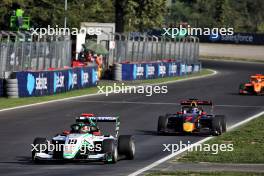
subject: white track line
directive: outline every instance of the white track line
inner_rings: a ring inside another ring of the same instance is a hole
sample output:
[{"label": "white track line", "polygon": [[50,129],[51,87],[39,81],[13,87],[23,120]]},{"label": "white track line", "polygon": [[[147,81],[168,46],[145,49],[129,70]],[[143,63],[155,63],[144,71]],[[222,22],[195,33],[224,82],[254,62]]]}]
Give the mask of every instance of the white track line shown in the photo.
[{"label": "white track line", "polygon": [[[207,137],[193,144],[188,147],[183,148],[183,149],[169,155],[157,161],[156,161],[149,165],[130,174],[127,176],[136,176],[143,173],[144,172],[153,168],[164,162],[165,162],[170,159],[188,150],[196,145],[202,144],[203,143],[213,138],[214,137]],[[264,111],[261,112],[250,117],[240,122],[235,124],[228,128],[228,131],[232,130],[254,119],[262,115],[264,115]]]},{"label": "white track line", "polygon": [[[55,100],[48,101],[37,103],[25,105],[14,107],[10,108],[0,109],[0,112],[8,111],[13,110],[24,108],[30,108],[36,106],[43,105],[51,103],[60,102],[68,100],[71,100],[81,98],[93,96],[105,95],[107,93],[94,93],[96,94],[91,94],[78,96],[66,98]],[[218,72],[214,70],[208,69],[209,70],[213,72],[213,73],[208,75],[196,76],[188,78],[180,79],[181,80],[170,81],[159,83],[147,84],[150,85],[157,85],[168,84],[180,82],[187,81],[191,80],[204,78],[213,76],[217,74]],[[139,86],[138,84],[137,86]],[[111,92],[110,94],[112,94]]]},{"label": "white track line", "polygon": [[[162,102],[145,102],[125,101],[111,101],[95,100],[69,100],[73,102],[84,103],[98,103],[115,104],[135,104],[152,105],[167,105],[180,106],[180,104],[178,103]],[[227,105],[221,104],[217,105],[217,104],[213,106],[215,107],[219,107],[236,108],[264,108],[264,106],[258,106],[242,105],[233,105],[225,104]]]}]

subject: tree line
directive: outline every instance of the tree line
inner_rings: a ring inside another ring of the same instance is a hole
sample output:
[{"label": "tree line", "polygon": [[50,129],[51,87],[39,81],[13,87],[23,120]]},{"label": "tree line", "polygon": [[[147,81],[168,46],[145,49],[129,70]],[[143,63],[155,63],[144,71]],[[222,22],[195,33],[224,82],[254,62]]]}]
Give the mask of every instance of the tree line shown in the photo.
[{"label": "tree line", "polygon": [[16,8],[21,7],[25,11],[24,15],[31,17],[31,27],[44,27],[57,25],[63,27],[64,25],[64,17],[67,16],[67,27],[79,27],[80,22],[111,22],[116,23],[116,31],[119,32],[140,31],[144,31],[152,29],[158,29],[165,26],[176,26],[183,22],[188,24],[193,27],[233,27],[236,32],[264,32],[264,0],[68,0],[68,10],[64,11],[64,0],[0,0],[0,30],[8,30],[10,18]]}]

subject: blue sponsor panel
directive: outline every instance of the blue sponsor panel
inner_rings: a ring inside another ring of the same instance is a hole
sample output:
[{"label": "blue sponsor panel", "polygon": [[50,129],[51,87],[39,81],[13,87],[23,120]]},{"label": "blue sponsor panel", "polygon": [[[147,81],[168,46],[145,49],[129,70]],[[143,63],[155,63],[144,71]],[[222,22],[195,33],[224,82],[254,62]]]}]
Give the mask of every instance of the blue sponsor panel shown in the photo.
[{"label": "blue sponsor panel", "polygon": [[64,92],[68,91],[67,90],[68,80],[68,73],[67,75],[68,71],[67,70],[63,70],[61,71],[54,71],[53,74],[53,78],[52,76],[53,82],[53,94]]},{"label": "blue sponsor panel", "polygon": [[3,79],[0,79],[0,96],[1,98],[4,94],[4,88],[3,83]]},{"label": "blue sponsor panel", "polygon": [[191,65],[186,65],[186,70],[187,74],[191,74],[193,70],[193,66]]},{"label": "blue sponsor panel", "polygon": [[193,64],[192,67],[193,68],[192,72],[199,72],[201,69],[201,64]]},{"label": "blue sponsor panel", "polygon": [[97,75],[97,67],[82,67],[64,70],[48,71],[35,72],[31,72],[25,71],[16,73],[16,77],[18,81],[19,97],[38,96],[50,95],[68,91],[97,85],[98,78]]},{"label": "blue sponsor panel", "polygon": [[30,72],[26,71],[28,72],[17,72],[16,75],[18,81],[19,97],[36,96],[40,96],[47,95],[51,94],[51,90],[53,90],[52,81],[51,77],[53,76],[53,72],[44,71],[42,72]]},{"label": "blue sponsor panel", "polygon": [[157,78],[156,69],[156,67],[157,63],[147,63],[145,64],[144,65],[144,78],[147,79],[152,79]]},{"label": "blue sponsor panel", "polygon": [[122,80],[133,80],[134,78],[134,70],[133,72],[134,68],[134,64],[122,64]]},{"label": "blue sponsor panel", "polygon": [[145,79],[145,67],[144,65],[146,64],[122,64],[122,80],[136,80]]},{"label": "blue sponsor panel", "polygon": [[133,64],[133,80],[139,80],[144,79],[144,75],[145,69],[144,64]]},{"label": "blue sponsor panel", "polygon": [[168,64],[167,62],[168,68],[168,76],[170,77],[174,76],[178,76],[179,74],[179,64],[175,62],[169,62]]},{"label": "blue sponsor panel", "polygon": [[[81,83],[83,88],[85,87],[96,86],[98,83],[98,71],[97,67],[85,67],[81,73],[82,82]],[[88,76],[87,74],[88,72]]]},{"label": "blue sponsor panel", "polygon": [[165,63],[159,62],[161,63],[157,63],[156,68],[156,74],[158,78],[166,77],[167,75],[167,70],[166,63]]},{"label": "blue sponsor panel", "polygon": [[187,72],[187,65],[185,64],[180,64],[180,76],[185,75]]},{"label": "blue sponsor panel", "polygon": [[68,92],[70,90],[78,89],[80,86],[79,87],[80,83],[80,71],[79,73],[80,69],[79,71],[80,68],[72,68],[74,69],[69,69],[68,72],[68,81],[67,88]]},{"label": "blue sponsor panel", "polygon": [[177,62],[159,62],[155,63],[151,63],[131,64],[122,64],[122,80],[135,80],[150,79],[168,77],[176,76],[180,76],[188,74],[190,74],[193,72],[198,72],[201,68],[201,64],[189,64],[191,65],[184,64]]}]

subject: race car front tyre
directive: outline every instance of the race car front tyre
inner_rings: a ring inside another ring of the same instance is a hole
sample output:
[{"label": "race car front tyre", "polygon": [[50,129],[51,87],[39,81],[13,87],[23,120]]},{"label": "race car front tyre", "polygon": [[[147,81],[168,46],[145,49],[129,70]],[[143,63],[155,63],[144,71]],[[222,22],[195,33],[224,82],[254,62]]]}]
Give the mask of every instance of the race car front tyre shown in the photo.
[{"label": "race car front tyre", "polygon": [[115,143],[115,140],[111,139],[105,139],[103,142],[103,152],[106,153],[105,163],[110,164],[116,163],[118,159],[118,152],[117,147]]},{"label": "race car front tyre", "polygon": [[214,118],[213,116],[211,123],[212,123],[211,126],[212,127],[211,131],[213,136],[218,136],[222,134],[222,123],[220,118],[216,116]]},{"label": "race car front tyre", "polygon": [[135,155],[135,144],[133,136],[129,135],[120,135],[118,139],[118,152],[120,155],[124,155],[126,158],[127,159],[131,160],[134,159]]},{"label": "race car front tyre", "polygon": [[[36,147],[32,149],[32,159],[34,162],[38,162],[39,161],[35,159],[35,154],[39,152],[42,152],[47,153],[48,143],[46,142],[48,142],[46,138],[42,138],[38,137],[34,139],[33,144],[33,145]],[[47,149],[44,151],[40,151],[45,147]]]},{"label": "race car front tyre", "polygon": [[161,134],[165,132],[167,128],[168,122],[168,117],[166,116],[159,116],[158,123],[158,125],[157,130],[159,134]]}]

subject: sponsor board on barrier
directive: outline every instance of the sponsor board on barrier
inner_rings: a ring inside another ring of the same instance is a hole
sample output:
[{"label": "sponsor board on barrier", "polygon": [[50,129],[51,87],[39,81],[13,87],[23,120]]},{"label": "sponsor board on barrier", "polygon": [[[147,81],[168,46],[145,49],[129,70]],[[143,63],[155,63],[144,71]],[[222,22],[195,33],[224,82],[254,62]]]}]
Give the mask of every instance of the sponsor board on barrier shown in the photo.
[{"label": "sponsor board on barrier", "polygon": [[148,79],[156,78],[156,73],[155,75],[156,69],[154,64],[145,64],[145,78]]},{"label": "sponsor board on barrier", "polygon": [[186,66],[187,70],[187,73],[191,73],[193,71],[192,66],[193,65],[188,65]]},{"label": "sponsor board on barrier", "polygon": [[200,70],[200,65],[193,65],[193,72],[199,72]]},{"label": "sponsor board on barrier", "polygon": [[208,35],[199,35],[200,42],[213,43],[221,43],[238,44],[248,44],[259,45],[263,45],[264,43],[264,34],[258,33],[236,33],[236,32],[232,35],[220,35],[220,34],[215,37],[212,35],[206,36]]},{"label": "sponsor board on barrier", "polygon": [[16,75],[18,82],[19,97],[36,96],[49,95],[69,91],[74,89],[78,89],[91,86],[96,86],[98,78],[97,77],[97,67],[83,67],[81,68],[76,68],[64,70],[56,71],[51,71],[31,72],[25,71],[21,72],[17,72]]},{"label": "sponsor board on barrier", "polygon": [[140,64],[134,64],[133,67],[133,80],[142,79],[144,78],[144,72],[145,70],[144,65]]},{"label": "sponsor board on barrier", "polygon": [[167,69],[165,64],[163,63],[159,63],[161,64],[157,64],[157,73],[158,77],[166,77],[167,75]]},{"label": "sponsor board on barrier", "polygon": [[180,64],[180,75],[185,75],[187,72],[187,66],[184,64]]},{"label": "sponsor board on barrier", "polygon": [[3,83],[3,79],[0,79],[0,96],[1,98],[4,94],[4,88]]},{"label": "sponsor board on barrier", "polygon": [[178,74],[178,67],[177,63],[169,63],[168,66],[169,64],[168,75],[169,76],[177,76]]},{"label": "sponsor board on barrier", "polygon": [[134,64],[130,64],[124,63],[126,64],[121,64],[122,66],[122,80],[134,80],[149,79],[166,77],[171,76],[178,76],[187,74],[192,72],[196,72],[200,70],[200,64],[193,64],[191,65],[181,64],[177,62],[158,62],[156,63],[148,63]]}]

